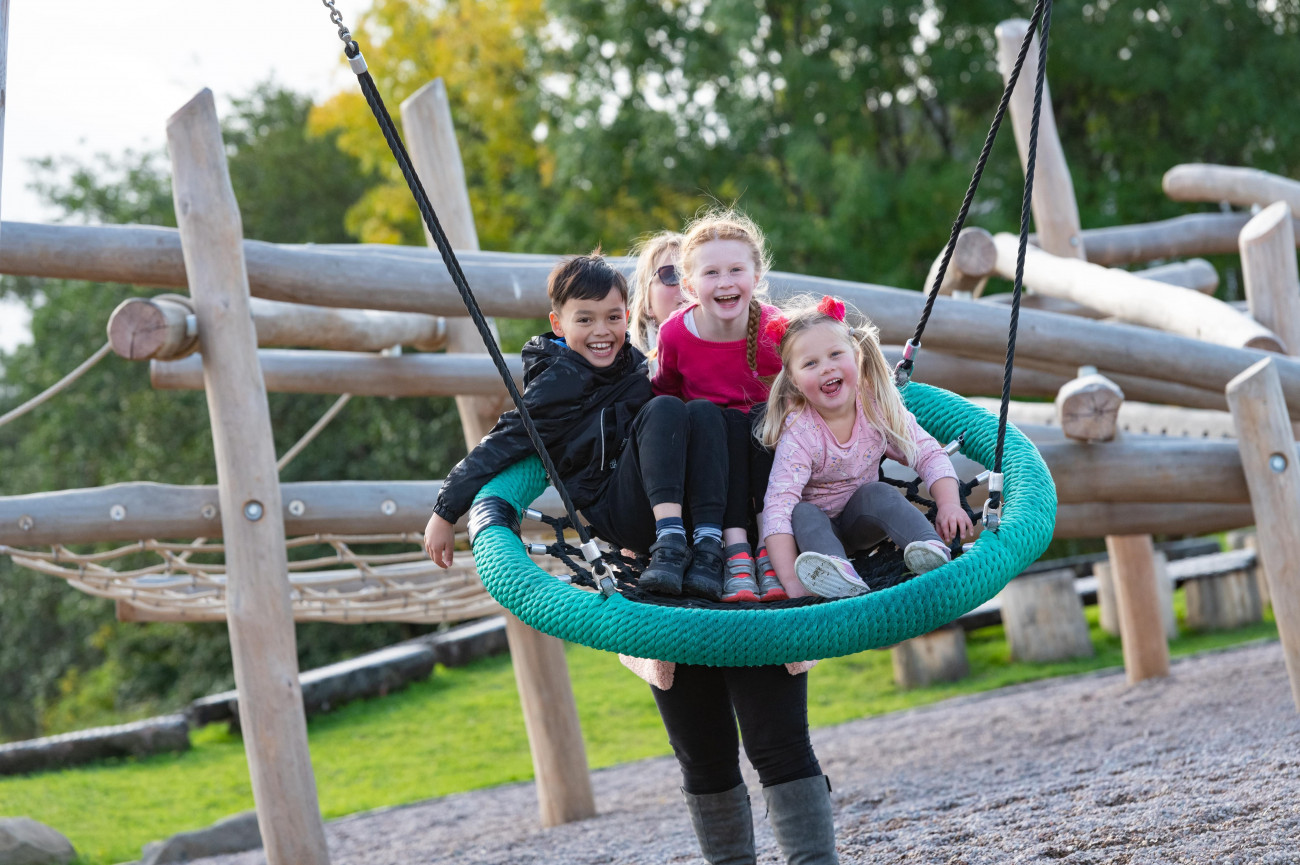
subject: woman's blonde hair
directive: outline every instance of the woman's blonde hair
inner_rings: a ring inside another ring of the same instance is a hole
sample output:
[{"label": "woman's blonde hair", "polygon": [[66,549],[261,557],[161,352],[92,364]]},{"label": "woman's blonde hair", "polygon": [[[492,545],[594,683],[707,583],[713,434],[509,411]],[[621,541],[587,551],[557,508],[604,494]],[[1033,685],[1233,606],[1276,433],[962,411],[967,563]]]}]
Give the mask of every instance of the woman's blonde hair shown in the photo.
[{"label": "woman's blonde hair", "polygon": [[759,278],[750,301],[747,334],[747,360],[751,370],[757,370],[757,350],[762,308],[761,302],[767,295],[766,275],[771,267],[771,258],[763,232],[747,215],[733,208],[712,208],[700,214],[686,226],[680,254],[680,267],[684,278],[692,272],[693,261],[704,243],[716,240],[739,240],[748,244],[752,252],[755,271]]},{"label": "woman's blonde hair", "polygon": [[910,466],[916,458],[916,447],[911,435],[907,412],[894,381],[893,373],[881,350],[878,329],[868,318],[847,305],[843,322],[819,308],[819,303],[811,298],[798,298],[783,309],[789,323],[777,347],[782,361],[782,369],[773,382],[760,432],[763,444],[770,448],[775,447],[785,426],[787,416],[806,407],[807,403],[789,371],[795,342],[803,332],[820,325],[829,325],[842,333],[843,338],[853,349],[859,374],[859,396],[867,419],[886,439],[902,453]]},{"label": "woman's blonde hair", "polygon": [[654,337],[661,322],[655,320],[650,303],[650,286],[655,273],[654,264],[665,250],[673,250],[674,266],[679,257],[683,236],[679,232],[664,231],[641,238],[630,252],[638,260],[632,279],[632,296],[629,318],[630,337],[634,346],[648,354],[655,346]]}]

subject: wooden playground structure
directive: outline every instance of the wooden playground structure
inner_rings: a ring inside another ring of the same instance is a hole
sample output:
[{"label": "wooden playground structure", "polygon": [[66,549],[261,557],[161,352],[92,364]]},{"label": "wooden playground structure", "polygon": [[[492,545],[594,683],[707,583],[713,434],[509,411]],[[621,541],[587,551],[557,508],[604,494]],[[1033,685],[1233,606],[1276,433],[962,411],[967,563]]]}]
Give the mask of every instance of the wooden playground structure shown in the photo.
[{"label": "wooden playground structure", "polygon": [[[0,273],[188,290],[127,301],[106,324],[114,353],[150,363],[154,387],[206,390],[219,477],[217,487],[176,487],[143,482],[0,498],[0,553],[116,602],[120,618],[138,621],[228,621],[241,720],[268,862],[327,863],[299,689],[293,620],[450,622],[499,612],[466,564],[444,573],[421,561],[419,538],[439,489],[437,480],[279,484],[266,391],[397,396],[456,395],[468,447],[480,440],[506,406],[505,390],[433,251],[377,246],[298,246],[245,240],[230,183],[212,94],[204,90],[167,122],[178,229],[4,224]],[[1174,200],[1258,207],[1258,213],[1193,214],[1161,223],[1083,230],[1048,99],[1044,103],[1033,204],[1038,244],[1028,254],[1012,396],[1055,401],[1013,403],[1009,417],[1036,442],[1058,485],[1057,538],[1106,538],[1126,668],[1132,682],[1169,672],[1152,534],[1202,534],[1254,525],[1297,705],[1300,700],[1300,457],[1300,297],[1293,212],[1300,209],[1300,183],[1240,168],[1185,165],[1170,169],[1163,186]],[[555,256],[480,252],[445,91],[436,80],[401,105],[407,146],[485,312],[498,317],[539,317],[549,310],[543,287]],[[961,237],[917,363],[915,379],[973,397],[999,393],[1008,313],[1003,296],[982,296],[986,281],[1014,271],[1015,239],[968,228]],[[595,806],[562,643],[507,616],[509,640],[533,757],[543,825],[591,816]],[[914,291],[777,272],[769,276],[776,294],[836,293],[869,314],[893,346],[909,338],[924,298]],[[1247,301],[1245,309],[1213,299],[1218,276],[1200,255],[1240,254]],[[92,543],[157,554],[158,567],[128,572],[111,568],[112,553],[77,555],[67,546]],[[1012,120],[1024,162],[1032,86],[1023,81],[1012,102]],[[1014,20],[997,28],[1004,75],[1026,30]],[[323,544],[331,553],[290,566],[286,544]],[[396,541],[415,546],[411,555],[368,556],[357,547]],[[197,565],[198,553],[221,553],[221,565]],[[558,498],[548,494],[537,507],[558,514]],[[1160,264],[1132,272],[1119,265]]]}]

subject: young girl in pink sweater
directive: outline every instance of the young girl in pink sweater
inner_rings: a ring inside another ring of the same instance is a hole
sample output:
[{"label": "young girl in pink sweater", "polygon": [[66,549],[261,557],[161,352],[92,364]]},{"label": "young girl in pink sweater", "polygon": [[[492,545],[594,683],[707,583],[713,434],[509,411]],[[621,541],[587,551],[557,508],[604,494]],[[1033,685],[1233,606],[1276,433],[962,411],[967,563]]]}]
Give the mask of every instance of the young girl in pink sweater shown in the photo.
[{"label": "young girl in pink sweater", "polygon": [[[714,210],[688,224],[679,257],[681,278],[691,303],[660,324],[658,339],[658,368],[652,383],[656,393],[677,396],[683,400],[704,399],[722,407],[727,421],[729,469],[726,512],[722,526],[695,526],[694,574],[713,573],[717,580],[693,580],[683,584],[683,592],[725,601],[785,600],[785,591],[769,567],[757,567],[748,531],[752,514],[760,506],[771,457],[756,446],[751,410],[767,401],[770,381],[782,367],[772,341],[763,338],[764,328],[780,311],[762,302],[770,259],[762,231],[745,215],[733,210]],[[760,549],[759,565],[766,565],[766,557]]]},{"label": "young girl in pink sweater", "polygon": [[[869,590],[848,560],[850,553],[871,548],[887,537],[904,550],[905,565],[916,574],[931,570],[949,561],[949,542],[974,530],[959,500],[956,474],[946,453],[905,408],[879,344],[879,331],[869,321],[847,322],[844,302],[825,296],[818,304],[808,303],[769,325],[769,334],[779,350],[783,367],[772,387],[762,431],[764,443],[776,451],[760,523],[773,567],[790,595],[852,596]],[[880,463],[887,456],[913,468],[927,485],[938,509],[935,526],[894,486],[877,480]]]}]

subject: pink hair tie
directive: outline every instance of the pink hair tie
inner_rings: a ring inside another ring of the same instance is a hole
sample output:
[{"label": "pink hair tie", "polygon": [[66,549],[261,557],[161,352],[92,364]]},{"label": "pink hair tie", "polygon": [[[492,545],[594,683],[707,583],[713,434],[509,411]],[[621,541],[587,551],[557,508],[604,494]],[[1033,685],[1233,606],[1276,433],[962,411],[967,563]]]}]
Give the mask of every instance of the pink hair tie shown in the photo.
[{"label": "pink hair tie", "polygon": [[832,296],[826,295],[817,303],[817,309],[824,314],[840,322],[844,322],[845,319],[846,309],[844,302]]}]

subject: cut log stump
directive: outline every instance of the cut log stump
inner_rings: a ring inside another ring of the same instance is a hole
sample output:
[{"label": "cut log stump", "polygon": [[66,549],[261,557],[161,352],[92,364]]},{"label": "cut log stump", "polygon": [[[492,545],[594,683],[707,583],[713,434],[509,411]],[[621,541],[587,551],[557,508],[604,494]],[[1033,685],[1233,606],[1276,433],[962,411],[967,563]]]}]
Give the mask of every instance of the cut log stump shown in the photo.
[{"label": "cut log stump", "polygon": [[[1099,613],[1099,623],[1102,629],[1115,636],[1120,636],[1120,624],[1112,569],[1109,562],[1097,562],[1093,568],[1093,574],[1097,581],[1097,594]],[[1179,635],[1173,604],[1173,583],[1168,572],[1166,555],[1156,551],[1154,558],[1161,618],[1167,639],[1174,639]]]},{"label": "cut log stump", "polygon": [[969,674],[969,664],[966,652],[965,629],[959,626],[947,626],[892,646],[891,651],[895,683],[901,688],[908,689],[926,686],[933,683],[958,681]]},{"label": "cut log stump", "polygon": [[1187,581],[1184,585],[1186,600],[1186,620],[1188,627],[1199,629],[1231,629],[1258,622],[1262,620],[1262,603],[1253,567]]},{"label": "cut log stump", "polygon": [[1012,659],[1036,662],[1045,662],[1092,656],[1094,652],[1081,602],[1074,588],[1074,571],[1070,568],[1017,577],[1000,593],[1003,621]]}]

